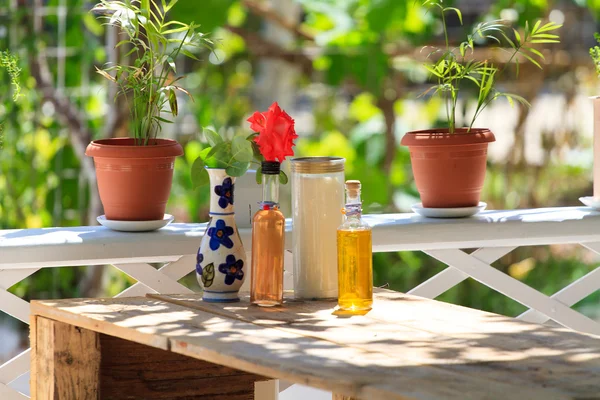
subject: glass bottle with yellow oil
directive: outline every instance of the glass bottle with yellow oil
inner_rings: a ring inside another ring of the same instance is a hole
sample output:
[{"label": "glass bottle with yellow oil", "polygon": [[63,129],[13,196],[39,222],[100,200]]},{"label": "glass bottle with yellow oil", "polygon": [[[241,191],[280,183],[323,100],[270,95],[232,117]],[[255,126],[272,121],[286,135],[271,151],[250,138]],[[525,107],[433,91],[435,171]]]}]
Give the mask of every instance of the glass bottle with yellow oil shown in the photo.
[{"label": "glass bottle with yellow oil", "polygon": [[372,233],[371,228],[362,218],[361,185],[359,181],[349,180],[346,184],[346,204],[344,212],[347,220],[337,229],[338,273],[338,306],[345,311],[365,311],[371,309],[373,301],[372,243]]}]

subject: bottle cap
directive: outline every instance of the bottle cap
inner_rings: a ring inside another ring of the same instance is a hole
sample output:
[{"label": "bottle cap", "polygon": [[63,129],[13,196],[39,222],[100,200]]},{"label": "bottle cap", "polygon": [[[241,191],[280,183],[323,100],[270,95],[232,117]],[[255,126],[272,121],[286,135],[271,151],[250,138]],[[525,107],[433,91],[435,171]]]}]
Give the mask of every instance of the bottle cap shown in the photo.
[{"label": "bottle cap", "polygon": [[357,197],[360,193],[361,188],[361,184],[360,181],[356,180],[349,180],[347,181],[346,181],[345,185],[347,192],[350,197]]},{"label": "bottle cap", "polygon": [[261,166],[262,174],[269,175],[279,175],[281,166],[279,162],[273,161],[262,161]]}]

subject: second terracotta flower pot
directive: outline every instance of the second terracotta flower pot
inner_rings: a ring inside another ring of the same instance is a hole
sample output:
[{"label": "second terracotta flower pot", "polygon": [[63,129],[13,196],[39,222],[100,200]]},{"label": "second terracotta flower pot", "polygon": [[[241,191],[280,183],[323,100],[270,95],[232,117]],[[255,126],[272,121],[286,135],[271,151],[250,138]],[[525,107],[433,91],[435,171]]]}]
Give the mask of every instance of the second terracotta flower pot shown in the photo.
[{"label": "second terracotta flower pot", "polygon": [[424,207],[431,208],[447,208],[476,206],[479,202],[481,190],[485,179],[488,143],[496,141],[493,133],[488,129],[481,129],[473,128],[468,132],[465,127],[450,134],[447,129],[436,129],[408,132],[402,139],[401,144],[409,147],[414,178]]},{"label": "second terracotta flower pot", "polygon": [[163,219],[167,202],[171,189],[175,158],[183,154],[183,150],[180,144],[174,140],[160,139],[151,140],[148,145],[136,145],[134,139],[128,138],[118,138],[93,141],[86,148],[86,155],[94,158],[96,170],[99,193],[107,219],[112,220],[134,221],[157,220]]}]

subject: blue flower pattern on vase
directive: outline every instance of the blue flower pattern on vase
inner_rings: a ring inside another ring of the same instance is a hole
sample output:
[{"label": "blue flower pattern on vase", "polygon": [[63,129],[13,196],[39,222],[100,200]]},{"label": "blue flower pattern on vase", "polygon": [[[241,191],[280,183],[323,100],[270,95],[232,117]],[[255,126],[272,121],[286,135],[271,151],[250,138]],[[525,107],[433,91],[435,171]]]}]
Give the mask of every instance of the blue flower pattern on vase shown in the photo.
[{"label": "blue flower pattern on vase", "polygon": [[196,271],[199,275],[202,275],[203,271],[201,264],[204,260],[204,258],[203,254],[200,253],[200,249],[199,249],[197,254],[197,258]]},{"label": "blue flower pattern on vase", "polygon": [[227,226],[224,220],[220,219],[216,221],[216,226],[209,228],[207,233],[210,238],[209,246],[211,250],[215,251],[222,245],[230,250],[233,246],[233,240],[229,237],[235,233],[233,227]]},{"label": "blue flower pattern on vase", "polygon": [[236,279],[242,280],[244,276],[243,268],[244,264],[243,260],[239,259],[237,261],[234,255],[228,255],[226,258],[226,262],[219,265],[219,272],[225,274],[225,284],[230,285],[234,283]]},{"label": "blue flower pattern on vase", "polygon": [[215,186],[214,190],[215,194],[219,196],[218,204],[221,208],[225,209],[230,205],[234,205],[234,185],[230,177],[224,179],[222,185]]}]

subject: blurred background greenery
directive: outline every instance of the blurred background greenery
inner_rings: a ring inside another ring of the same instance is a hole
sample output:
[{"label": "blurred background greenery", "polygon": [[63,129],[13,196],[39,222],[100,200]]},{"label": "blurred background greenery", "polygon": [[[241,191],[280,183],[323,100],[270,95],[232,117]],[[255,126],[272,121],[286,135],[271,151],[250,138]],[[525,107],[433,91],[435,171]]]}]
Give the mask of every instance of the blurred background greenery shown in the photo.
[{"label": "blurred background greenery", "polygon": [[[218,42],[215,54],[197,53],[202,62],[178,59],[178,70],[186,72],[185,85],[195,97],[194,103],[181,96],[180,115],[164,132],[184,144],[186,155],[177,160],[175,178],[168,210],[179,221],[206,221],[208,189],[191,190],[189,166],[204,146],[198,139],[201,127],[229,130],[248,129],[245,119],[256,109],[265,109],[275,100],[296,119],[299,136],[297,155],[339,155],[347,159],[347,178],[362,180],[366,213],[407,212],[418,197],[411,174],[408,151],[397,144],[406,131],[444,125],[440,100],[417,97],[427,86],[427,73],[420,65],[426,54],[421,47],[442,42],[440,21],[411,0],[180,0],[171,13],[171,18],[200,24]],[[0,120],[4,120],[4,147],[0,152],[0,229],[90,225],[101,212],[91,161],[82,155],[89,139],[127,135],[127,111],[122,101],[112,101],[114,90],[94,72],[94,66],[123,59],[115,48],[119,33],[101,25],[89,12],[94,2],[79,0],[0,0],[0,49],[9,49],[21,57],[23,93],[18,103],[11,100],[8,77],[1,75]],[[452,41],[458,42],[479,21],[500,17],[521,24],[541,18],[564,24],[561,45],[538,49],[547,56],[543,72],[532,66],[522,67],[518,81],[500,81],[500,88],[524,96],[533,105],[531,110],[499,102],[485,111],[478,125],[491,128],[499,140],[490,147],[488,175],[483,197],[491,209],[505,209],[578,205],[578,196],[591,194],[591,95],[597,94],[597,79],[588,52],[600,15],[600,0],[456,0],[447,2],[461,9],[465,25],[450,19]],[[575,246],[518,248],[493,265],[549,295],[595,268],[594,256]],[[115,295],[134,281],[110,267],[46,268],[9,289],[25,299],[40,298]],[[445,267],[421,253],[403,252],[375,254],[375,284],[406,292]],[[442,300],[512,316],[524,311],[525,307],[469,279],[441,296]],[[600,316],[599,292],[574,307],[596,319]],[[503,62],[502,53],[483,41],[476,48],[475,57]],[[462,99],[463,114],[470,114],[469,96]],[[26,326],[5,317],[0,324],[11,322],[20,331]],[[193,276],[184,281],[194,286]]]}]

